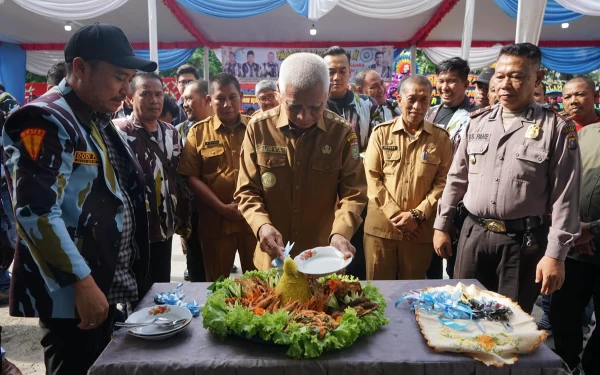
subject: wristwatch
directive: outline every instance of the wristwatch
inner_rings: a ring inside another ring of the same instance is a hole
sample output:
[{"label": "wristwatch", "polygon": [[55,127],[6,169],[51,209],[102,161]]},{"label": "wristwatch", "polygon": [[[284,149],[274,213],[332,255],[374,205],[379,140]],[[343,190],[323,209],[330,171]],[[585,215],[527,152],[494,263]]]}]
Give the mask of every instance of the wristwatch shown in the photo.
[{"label": "wristwatch", "polygon": [[600,237],[600,225],[597,220],[596,220],[589,223],[590,225],[590,231],[596,238]]}]

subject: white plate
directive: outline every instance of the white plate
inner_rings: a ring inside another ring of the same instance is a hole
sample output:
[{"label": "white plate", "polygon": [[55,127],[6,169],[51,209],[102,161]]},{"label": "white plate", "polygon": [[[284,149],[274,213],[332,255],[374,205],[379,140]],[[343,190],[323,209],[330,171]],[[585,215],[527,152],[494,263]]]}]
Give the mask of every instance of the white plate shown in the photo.
[{"label": "white plate", "polygon": [[324,276],[335,273],[346,268],[351,262],[353,258],[345,259],[341,251],[331,246],[327,246],[325,247],[319,247],[304,251],[294,258],[294,260],[298,266],[298,271],[304,274],[315,276]]},{"label": "white plate", "polygon": [[159,305],[141,309],[134,313],[127,319],[126,323],[151,323],[156,317],[161,317],[173,320],[188,319],[186,323],[170,328],[164,328],[154,324],[146,326],[133,328],[128,332],[134,336],[149,340],[163,340],[176,334],[190,324],[192,317],[190,310],[186,307],[170,305]]}]

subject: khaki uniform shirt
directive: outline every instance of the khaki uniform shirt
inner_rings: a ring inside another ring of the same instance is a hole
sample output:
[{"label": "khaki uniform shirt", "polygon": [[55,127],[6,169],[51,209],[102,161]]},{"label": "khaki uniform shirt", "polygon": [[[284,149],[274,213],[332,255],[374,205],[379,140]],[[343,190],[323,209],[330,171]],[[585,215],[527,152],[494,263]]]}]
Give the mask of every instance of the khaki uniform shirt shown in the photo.
[{"label": "khaki uniform shirt", "polygon": [[[587,125],[578,132],[580,150],[582,162],[582,179],[581,190],[580,217],[582,222],[590,222],[600,219],[600,153],[598,150],[600,143],[600,122]],[[597,238],[593,240],[596,246],[596,250],[593,256],[572,253],[568,256],[577,260],[600,265],[600,239]]]},{"label": "khaki uniform shirt", "polygon": [[376,127],[371,136],[366,154],[365,163],[369,201],[367,215],[365,222],[365,233],[388,239],[402,240],[402,233],[391,223],[391,218],[400,211],[406,212],[414,208],[424,213],[427,222],[423,223],[421,234],[414,242],[432,243],[433,225],[438,200],[441,196],[446,182],[446,177],[452,161],[452,148],[450,139],[446,131],[426,121],[412,139],[406,131],[401,116]]},{"label": "khaki uniform shirt", "polygon": [[[250,119],[242,150],[242,164],[235,198],[239,200],[240,210],[256,235],[263,224],[272,224],[282,235],[284,243],[288,241],[295,242],[292,255],[296,255],[302,251],[319,246],[328,246],[331,234],[340,234],[349,240],[362,222],[361,213],[367,201],[364,169],[359,153],[356,134],[344,119],[327,110],[315,126],[299,136],[294,133],[284,109],[279,106]],[[255,254],[255,265],[261,269],[261,261],[257,261]],[[256,255],[267,256],[262,251],[257,251]],[[262,259],[263,265],[267,259]]]},{"label": "khaki uniform shirt", "polygon": [[[240,152],[249,117],[240,114],[240,123],[232,132],[216,116],[212,116],[197,123],[190,128],[179,164],[178,173],[187,176],[199,177],[225,205],[232,202],[240,167]],[[203,203],[202,199],[195,199],[199,214],[199,232],[201,237],[214,239],[242,231],[249,232],[249,228],[243,220],[230,221],[219,214],[214,209]]]},{"label": "khaki uniform shirt", "polygon": [[546,255],[556,259],[564,260],[580,231],[579,206],[581,171],[581,161],[574,125],[546,107],[532,102],[520,116],[510,120],[514,122],[505,133],[502,117],[503,108],[499,104],[474,114],[466,127],[449,173],[446,186],[438,206],[438,214],[434,225],[435,229],[449,231],[457,204],[464,196],[464,204],[468,211],[477,216],[490,219],[509,220],[527,217],[552,215],[552,225],[549,232]]}]

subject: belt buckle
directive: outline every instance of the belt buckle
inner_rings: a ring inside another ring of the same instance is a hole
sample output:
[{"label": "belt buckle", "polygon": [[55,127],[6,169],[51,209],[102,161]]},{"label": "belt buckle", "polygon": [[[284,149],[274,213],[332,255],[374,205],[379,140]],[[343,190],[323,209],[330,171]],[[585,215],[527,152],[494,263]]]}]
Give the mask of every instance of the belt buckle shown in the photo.
[{"label": "belt buckle", "polygon": [[504,223],[500,221],[491,219],[484,219],[484,225],[486,229],[492,232],[497,233],[505,233],[506,231],[506,227]]}]

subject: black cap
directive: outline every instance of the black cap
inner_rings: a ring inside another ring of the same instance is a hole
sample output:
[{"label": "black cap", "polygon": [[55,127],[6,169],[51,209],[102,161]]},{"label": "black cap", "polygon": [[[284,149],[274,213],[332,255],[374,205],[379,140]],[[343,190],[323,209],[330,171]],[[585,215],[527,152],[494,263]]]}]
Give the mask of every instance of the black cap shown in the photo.
[{"label": "black cap", "polygon": [[154,72],[157,68],[157,63],[152,61],[141,58],[135,55],[134,51],[129,41],[121,29],[115,26],[106,24],[95,23],[95,24],[85,26],[76,31],[70,38],[64,48],[65,60],[68,63],[72,62],[77,56],[87,61],[98,60],[107,62],[122,68],[133,69],[149,72]]},{"label": "black cap", "polygon": [[488,68],[484,71],[483,71],[473,83],[475,84],[477,83],[481,83],[489,85],[489,83],[491,79],[494,75],[495,73],[495,69],[493,68]]}]

